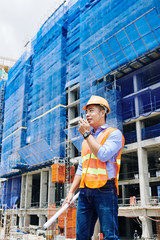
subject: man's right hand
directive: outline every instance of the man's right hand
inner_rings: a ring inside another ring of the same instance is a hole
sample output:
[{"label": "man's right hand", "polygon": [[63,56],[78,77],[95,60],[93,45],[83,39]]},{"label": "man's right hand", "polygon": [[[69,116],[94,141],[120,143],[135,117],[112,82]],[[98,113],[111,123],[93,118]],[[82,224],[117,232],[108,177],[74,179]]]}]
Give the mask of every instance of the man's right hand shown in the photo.
[{"label": "man's right hand", "polygon": [[70,192],[67,194],[67,196],[64,201],[62,205],[63,207],[67,202],[69,205],[74,195],[74,193]]},{"label": "man's right hand", "polygon": [[79,175],[75,175],[72,185],[68,193],[66,198],[65,199],[62,205],[63,207],[67,202],[69,205],[74,195],[74,193],[77,189],[79,186],[81,180],[81,176]]}]

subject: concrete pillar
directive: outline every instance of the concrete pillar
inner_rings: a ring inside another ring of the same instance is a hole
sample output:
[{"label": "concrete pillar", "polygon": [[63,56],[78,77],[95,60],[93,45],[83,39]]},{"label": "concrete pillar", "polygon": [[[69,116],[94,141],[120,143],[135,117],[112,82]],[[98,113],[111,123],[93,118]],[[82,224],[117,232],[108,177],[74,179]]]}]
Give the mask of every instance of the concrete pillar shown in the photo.
[{"label": "concrete pillar", "polygon": [[136,123],[137,136],[138,148],[138,157],[139,175],[140,192],[141,200],[141,205],[145,205],[149,203],[150,198],[149,187],[148,169],[148,163],[147,150],[143,148],[142,149],[141,142],[141,123],[142,122],[138,121]]},{"label": "concrete pillar", "polygon": [[22,178],[21,187],[21,191],[20,204],[20,208],[25,208],[25,202],[26,196],[25,198],[26,192],[26,175],[23,175]]},{"label": "concrete pillar", "polygon": [[[142,113],[143,113],[143,105],[141,101],[141,98],[137,96],[135,96],[135,113],[137,117]],[[133,82],[134,92],[136,92],[140,90],[141,88],[142,90],[141,81],[141,76],[139,75],[134,75],[133,78]]]},{"label": "concrete pillar", "polygon": [[125,204],[126,193],[126,189],[125,185],[122,185],[122,204]]},{"label": "concrete pillar", "polygon": [[[138,83],[138,79],[137,75],[134,75],[133,78],[133,82],[134,92],[137,92],[139,90]],[[139,116],[139,105],[138,98],[136,95],[135,100],[135,112],[136,116]]]},{"label": "concrete pillar", "polygon": [[46,222],[46,216],[43,215],[39,215],[39,227],[43,227],[43,226]]},{"label": "concrete pillar", "polygon": [[148,167],[147,154],[147,150],[141,148],[139,149],[138,150],[138,157],[139,163],[138,161],[139,167],[139,177],[140,191],[141,201],[141,205],[144,205],[149,204],[150,200],[149,184],[148,171]]},{"label": "concrete pillar", "polygon": [[[137,121],[136,124],[136,128],[138,147],[138,151],[137,149],[138,157],[139,177],[140,195],[141,201],[141,205],[144,206],[149,203],[150,194],[149,192],[149,188],[148,169],[148,163],[147,150],[141,147],[142,136],[141,131],[142,133],[143,122],[141,121]],[[142,235],[145,239],[153,237],[152,236],[152,224],[150,220],[146,218],[142,218]],[[141,81],[140,76],[135,75],[133,76],[133,80],[134,92],[135,92],[141,89]],[[140,108],[142,107],[141,104],[140,100],[136,95],[135,100],[135,113],[137,117],[140,115]]]},{"label": "concrete pillar", "polygon": [[31,207],[31,203],[32,191],[32,175],[27,175],[26,178],[26,192],[25,196],[26,194],[25,199],[25,208],[30,208]]},{"label": "concrete pillar", "polygon": [[[73,94],[71,92],[69,87],[68,89],[68,104],[72,104],[70,103],[74,102]],[[68,119],[70,120],[74,118],[74,112],[72,108],[68,108]]]},{"label": "concrete pillar", "polygon": [[152,238],[153,236],[152,228],[152,224],[151,220],[143,216],[140,216],[139,219],[141,220],[142,224],[142,238],[147,240]]},{"label": "concrete pillar", "polygon": [[[142,125],[143,127],[142,122],[138,121],[136,123],[137,138],[138,146],[138,158],[139,176],[140,194],[141,202],[141,206],[145,206],[145,205],[149,204],[150,200],[149,184],[148,171],[148,161],[147,150],[143,148],[142,148],[141,144],[142,138],[141,133]],[[142,222],[142,235],[144,238],[145,239],[151,238],[153,234],[152,231],[152,222],[148,219],[144,217],[140,217],[140,219]]]},{"label": "concrete pillar", "polygon": [[19,227],[21,230],[24,225],[24,216],[21,214],[19,214]]},{"label": "concrete pillar", "polygon": [[24,218],[24,223],[25,231],[29,233],[30,217],[30,215],[25,215]]},{"label": "concrete pillar", "polygon": [[52,182],[52,169],[49,170],[49,174],[48,189],[48,203],[55,203],[55,183]]},{"label": "concrete pillar", "polygon": [[43,171],[42,169],[41,173],[40,182],[40,208],[41,208],[48,205],[48,193],[47,189],[48,191],[48,185],[47,187],[48,181],[48,171]]}]

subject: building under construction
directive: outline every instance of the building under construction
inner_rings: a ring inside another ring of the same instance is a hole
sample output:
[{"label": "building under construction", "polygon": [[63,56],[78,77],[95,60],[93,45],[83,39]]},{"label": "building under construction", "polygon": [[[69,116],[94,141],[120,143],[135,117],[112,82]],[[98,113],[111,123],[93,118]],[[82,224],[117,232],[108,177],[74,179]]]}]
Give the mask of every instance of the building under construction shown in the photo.
[{"label": "building under construction", "polygon": [[26,236],[47,239],[75,239],[75,226],[76,204],[62,215],[47,231],[42,230],[42,226],[60,207],[74,176],[80,156],[82,139],[78,131],[78,123],[82,109],[91,95],[98,95],[107,99],[110,105],[111,111],[107,119],[109,126],[116,127],[123,131],[125,138],[125,145],[122,151],[122,161],[119,179],[119,223],[120,239],[133,239],[133,235],[136,229],[139,236],[145,239],[160,239],[160,5],[158,0],[109,0],[70,0],[64,2],[50,17],[42,26],[30,43],[30,50],[26,51],[10,70],[7,81],[0,80],[0,139],[1,143],[0,176],[0,239],[30,239]]}]

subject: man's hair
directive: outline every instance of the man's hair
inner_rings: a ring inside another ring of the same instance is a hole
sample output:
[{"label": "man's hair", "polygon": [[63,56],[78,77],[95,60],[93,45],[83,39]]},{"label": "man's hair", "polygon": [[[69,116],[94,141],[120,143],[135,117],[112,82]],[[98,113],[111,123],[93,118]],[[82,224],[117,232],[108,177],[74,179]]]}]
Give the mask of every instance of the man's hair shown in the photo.
[{"label": "man's hair", "polygon": [[101,105],[97,104],[96,106],[98,107],[100,111],[105,110],[105,108]]},{"label": "man's hair", "polygon": [[100,111],[105,110],[105,121],[107,118],[107,108],[104,106],[98,104],[94,104],[99,108]]}]

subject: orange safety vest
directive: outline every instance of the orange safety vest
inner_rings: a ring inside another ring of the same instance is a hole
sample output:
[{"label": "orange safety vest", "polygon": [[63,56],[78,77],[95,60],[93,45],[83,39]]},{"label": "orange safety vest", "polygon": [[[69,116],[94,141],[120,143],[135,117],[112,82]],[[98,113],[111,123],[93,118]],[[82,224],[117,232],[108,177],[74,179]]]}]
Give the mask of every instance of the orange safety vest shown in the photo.
[{"label": "orange safety vest", "polygon": [[[99,188],[105,185],[106,184],[108,179],[106,163],[101,161],[92,153],[86,140],[84,140],[82,144],[82,150],[81,154],[82,158],[82,176],[80,186],[80,188],[84,188],[85,186],[89,188]],[[122,134],[123,141],[122,144],[122,148],[121,148],[115,161],[116,162],[110,162],[110,163],[118,165],[115,167],[117,168],[115,181],[117,189],[117,194],[119,194],[118,187],[118,181],[120,168],[121,158],[121,151],[124,145],[124,138]],[[106,140],[111,133],[116,129],[110,127],[100,134],[96,141],[100,144],[103,145]]]}]

